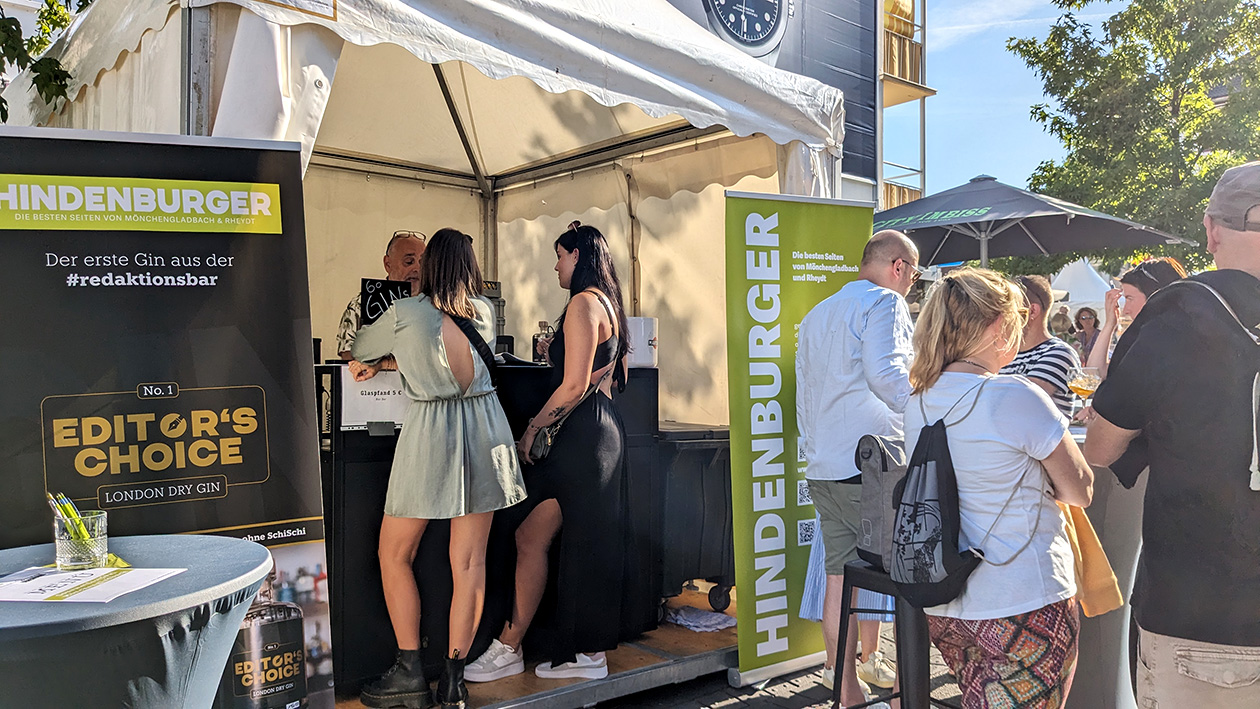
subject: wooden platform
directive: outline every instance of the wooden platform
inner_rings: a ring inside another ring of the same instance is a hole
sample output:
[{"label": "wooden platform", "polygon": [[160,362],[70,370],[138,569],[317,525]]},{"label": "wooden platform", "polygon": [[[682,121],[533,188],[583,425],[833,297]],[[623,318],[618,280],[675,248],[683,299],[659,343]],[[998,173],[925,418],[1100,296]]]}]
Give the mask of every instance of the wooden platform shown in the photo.
[{"label": "wooden platform", "polygon": [[[540,679],[532,672],[536,663],[529,663],[523,674],[484,684],[469,683],[470,706],[488,709],[572,709],[654,688],[686,681],[708,674],[722,672],[738,665],[736,631],[734,627],[714,632],[695,632],[674,624],[663,623],[659,628],[630,643],[625,643],[607,654],[610,675],[602,680],[560,680]],[[710,610],[705,592],[685,591],[667,603],[673,606],[687,605]],[[364,706],[355,698],[338,698],[336,709],[358,709]],[[731,603],[725,614],[735,617],[734,590]]]}]

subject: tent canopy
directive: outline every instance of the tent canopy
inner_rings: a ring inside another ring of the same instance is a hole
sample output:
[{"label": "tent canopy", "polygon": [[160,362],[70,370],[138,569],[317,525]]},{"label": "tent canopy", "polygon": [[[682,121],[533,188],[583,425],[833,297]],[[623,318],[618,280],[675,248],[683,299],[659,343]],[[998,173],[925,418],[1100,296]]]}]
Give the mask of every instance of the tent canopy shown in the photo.
[{"label": "tent canopy", "polygon": [[[663,0],[295,0],[277,3],[264,0],[192,0],[187,6],[213,9],[217,16],[204,20],[209,65],[198,71],[195,50],[185,85],[189,130],[228,137],[300,140],[307,160],[313,152],[416,169],[469,181],[486,193],[502,180],[533,178],[550,167],[563,172],[582,159],[602,159],[727,131],[741,137],[761,132],[779,146],[791,146],[807,175],[804,192],[831,194],[843,133],[842,92],[812,79],[769,67],[721,41]],[[49,50],[72,73],[71,97],[139,48],[143,36],[180,20],[177,0],[97,0]],[[41,125],[52,112],[29,89],[29,77],[21,76],[7,92],[15,124]],[[198,20],[188,23],[196,49]],[[345,91],[331,92],[333,83],[348,85]]]},{"label": "tent canopy", "polygon": [[1111,287],[1103,276],[1086,259],[1080,259],[1065,266],[1052,280],[1052,288],[1067,291],[1069,296],[1061,303],[1067,305],[1073,315],[1082,307],[1091,307],[1101,315],[1106,293]]}]

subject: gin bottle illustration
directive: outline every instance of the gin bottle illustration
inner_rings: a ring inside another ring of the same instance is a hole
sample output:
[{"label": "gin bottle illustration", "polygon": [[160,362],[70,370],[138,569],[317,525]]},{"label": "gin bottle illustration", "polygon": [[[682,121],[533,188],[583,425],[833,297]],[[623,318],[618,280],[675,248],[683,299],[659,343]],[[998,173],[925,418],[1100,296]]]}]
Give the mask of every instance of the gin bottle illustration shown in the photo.
[{"label": "gin bottle illustration", "polygon": [[302,611],[297,605],[274,600],[272,592],[275,569],[262,585],[256,598],[249,608],[239,630],[213,706],[217,709],[290,709],[307,707],[306,660]]}]

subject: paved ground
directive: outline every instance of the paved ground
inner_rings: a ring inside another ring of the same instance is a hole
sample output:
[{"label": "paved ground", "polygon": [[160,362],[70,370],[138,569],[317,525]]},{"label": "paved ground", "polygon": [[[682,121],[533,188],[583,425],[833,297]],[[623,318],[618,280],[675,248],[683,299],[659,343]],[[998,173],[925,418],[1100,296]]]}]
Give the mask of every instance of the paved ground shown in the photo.
[{"label": "paved ground", "polygon": [[[673,686],[659,688],[598,705],[604,707],[623,709],[662,709],[685,708],[708,709],[731,709],[739,707],[766,707],[770,709],[820,709],[830,706],[831,692],[822,685],[819,670],[815,668],[744,688],[733,688],[728,685],[724,674],[711,675]],[[938,652],[931,650],[933,698],[957,705],[958,693],[957,688]],[[883,624],[882,647],[890,656],[895,652],[890,624]],[[883,695],[892,690],[882,690]]]}]

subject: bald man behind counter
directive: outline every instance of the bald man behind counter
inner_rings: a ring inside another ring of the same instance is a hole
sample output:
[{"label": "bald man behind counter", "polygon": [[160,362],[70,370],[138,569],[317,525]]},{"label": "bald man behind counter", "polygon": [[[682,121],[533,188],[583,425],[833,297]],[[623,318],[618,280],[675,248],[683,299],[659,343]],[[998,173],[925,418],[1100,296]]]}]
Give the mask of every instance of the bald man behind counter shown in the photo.
[{"label": "bald man behind counter", "polygon": [[[396,231],[387,244],[383,260],[383,266],[389,280],[410,282],[413,296],[418,294],[420,263],[425,247],[425,235],[419,232],[407,231]],[[338,328],[337,345],[339,357],[349,362],[349,368],[357,382],[369,379],[379,371],[396,369],[393,357],[387,357],[374,365],[366,365],[353,359],[350,349],[361,326],[361,293],[356,293],[345,309]]]}]

